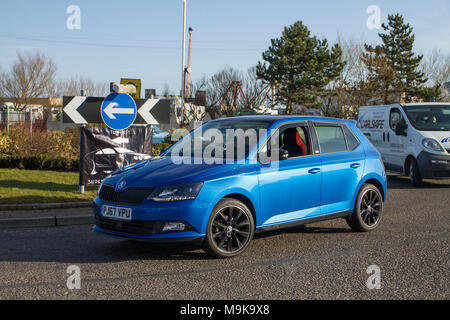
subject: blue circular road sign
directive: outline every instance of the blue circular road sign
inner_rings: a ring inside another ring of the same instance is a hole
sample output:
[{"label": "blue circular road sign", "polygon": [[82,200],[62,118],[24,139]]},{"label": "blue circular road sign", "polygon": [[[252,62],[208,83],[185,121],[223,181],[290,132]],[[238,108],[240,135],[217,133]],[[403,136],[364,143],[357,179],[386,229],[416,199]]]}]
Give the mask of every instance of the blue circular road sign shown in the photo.
[{"label": "blue circular road sign", "polygon": [[137,111],[136,104],[134,100],[130,95],[123,93],[111,93],[106,97],[102,103],[101,108],[101,115],[104,123],[110,128],[114,130],[122,130],[127,128],[132,125],[135,120]]}]

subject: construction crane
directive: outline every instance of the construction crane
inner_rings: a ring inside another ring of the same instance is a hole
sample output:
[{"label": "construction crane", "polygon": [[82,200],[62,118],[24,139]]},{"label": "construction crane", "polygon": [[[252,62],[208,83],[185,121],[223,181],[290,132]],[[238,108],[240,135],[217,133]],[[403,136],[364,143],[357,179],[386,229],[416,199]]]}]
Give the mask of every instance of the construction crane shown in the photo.
[{"label": "construction crane", "polygon": [[187,65],[184,70],[184,98],[188,98],[189,96],[189,77],[192,70],[191,69],[191,53],[192,35],[192,31],[193,31],[192,27],[189,27],[188,32],[189,30],[189,37],[188,54],[188,58]]}]

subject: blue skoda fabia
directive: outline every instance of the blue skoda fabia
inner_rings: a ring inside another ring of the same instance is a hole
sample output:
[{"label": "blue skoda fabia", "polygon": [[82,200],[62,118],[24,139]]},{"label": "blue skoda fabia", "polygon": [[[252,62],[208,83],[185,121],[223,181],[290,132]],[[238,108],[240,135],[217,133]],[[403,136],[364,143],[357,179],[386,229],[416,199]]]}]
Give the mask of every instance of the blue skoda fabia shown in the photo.
[{"label": "blue skoda fabia", "polygon": [[259,232],[335,218],[344,218],[352,229],[359,231],[371,231],[380,224],[386,192],[386,174],[378,152],[356,126],[355,121],[318,117],[296,116],[245,116],[210,121],[197,128],[166,150],[158,157],[116,170],[104,180],[94,201],[95,224],[94,231],[113,236],[153,242],[184,242],[195,241],[201,243],[206,252],[216,257],[230,257],[240,254],[247,248],[255,233]]}]

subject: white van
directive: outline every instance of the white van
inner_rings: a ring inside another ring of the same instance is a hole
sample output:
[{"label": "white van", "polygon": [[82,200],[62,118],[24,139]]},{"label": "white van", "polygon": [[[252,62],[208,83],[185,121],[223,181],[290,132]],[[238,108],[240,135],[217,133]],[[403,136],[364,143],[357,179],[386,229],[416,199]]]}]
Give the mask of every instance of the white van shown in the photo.
[{"label": "white van", "polygon": [[450,179],[450,103],[412,103],[410,104],[401,104],[370,106],[360,107],[358,113],[358,127],[368,138],[381,154],[386,170],[409,176],[413,185],[417,186],[421,184],[422,178],[437,179]]}]

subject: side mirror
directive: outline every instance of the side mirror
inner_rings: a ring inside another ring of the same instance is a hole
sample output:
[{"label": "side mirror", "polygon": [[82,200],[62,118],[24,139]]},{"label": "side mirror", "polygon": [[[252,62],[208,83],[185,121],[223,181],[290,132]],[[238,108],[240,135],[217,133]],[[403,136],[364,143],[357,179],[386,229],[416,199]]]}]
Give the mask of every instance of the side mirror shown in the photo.
[{"label": "side mirror", "polygon": [[406,132],[407,126],[406,124],[398,123],[397,122],[395,129],[395,134],[397,135],[401,135],[406,136],[407,134]]},{"label": "side mirror", "polygon": [[[274,149],[270,152],[262,152],[258,153],[258,161],[262,164],[267,164],[271,162],[272,161],[276,161],[287,160],[289,155],[289,153],[287,150],[283,149],[279,148],[281,149]],[[277,156],[278,154],[278,158],[274,158]]]},{"label": "side mirror", "polygon": [[289,156],[289,152],[287,150],[279,148],[281,149],[277,150],[279,151],[279,160],[287,160]]}]

